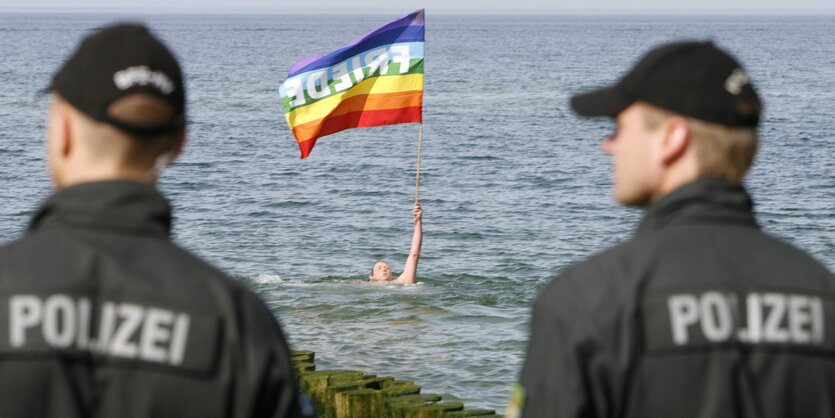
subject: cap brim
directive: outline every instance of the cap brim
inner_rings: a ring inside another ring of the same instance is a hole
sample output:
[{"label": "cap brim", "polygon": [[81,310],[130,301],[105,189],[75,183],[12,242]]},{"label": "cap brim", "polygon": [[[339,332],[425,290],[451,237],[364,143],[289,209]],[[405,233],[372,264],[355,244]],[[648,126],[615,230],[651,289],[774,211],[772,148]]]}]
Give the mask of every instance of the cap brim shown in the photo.
[{"label": "cap brim", "polygon": [[634,102],[628,98],[623,93],[617,84],[609,87],[603,88],[586,93],[576,95],[571,98],[571,106],[576,113],[582,116],[589,117],[601,117],[603,116],[614,117]]}]

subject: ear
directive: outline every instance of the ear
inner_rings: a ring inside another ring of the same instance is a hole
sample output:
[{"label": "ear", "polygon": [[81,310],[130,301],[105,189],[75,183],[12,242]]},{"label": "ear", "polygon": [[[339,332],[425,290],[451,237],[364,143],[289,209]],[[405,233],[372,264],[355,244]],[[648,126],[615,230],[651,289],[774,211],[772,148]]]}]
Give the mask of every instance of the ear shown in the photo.
[{"label": "ear", "polygon": [[69,106],[58,98],[53,98],[49,106],[46,135],[47,150],[50,160],[63,160],[67,158],[74,149],[73,142],[74,134],[74,122],[71,116]]},{"label": "ear", "polygon": [[172,149],[172,154],[170,159],[168,163],[169,165],[175,161],[181,154],[184,148],[186,140],[186,131],[184,128],[179,134],[177,139]]},{"label": "ear", "polygon": [[65,178],[71,171],[68,167],[68,160],[74,150],[74,123],[69,105],[64,102],[54,94],[49,106],[46,133],[46,148],[48,168],[54,184],[59,188],[63,187],[65,182]]},{"label": "ear", "polygon": [[688,149],[690,144],[691,134],[690,128],[684,118],[679,116],[674,116],[665,121],[663,138],[660,144],[660,155],[662,163],[666,166],[670,166],[680,159],[685,154]]},{"label": "ear", "polygon": [[73,144],[74,132],[74,122],[70,113],[71,111],[65,102],[58,100],[53,100],[50,122],[50,136],[51,146],[56,155],[62,158],[68,157],[74,148]]}]

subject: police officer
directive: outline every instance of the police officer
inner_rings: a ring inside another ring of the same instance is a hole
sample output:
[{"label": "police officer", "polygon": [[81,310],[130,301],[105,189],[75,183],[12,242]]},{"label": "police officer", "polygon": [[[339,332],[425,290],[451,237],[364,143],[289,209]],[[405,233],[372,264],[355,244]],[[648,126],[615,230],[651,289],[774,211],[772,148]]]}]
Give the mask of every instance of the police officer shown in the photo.
[{"label": "police officer", "polygon": [[741,182],[755,155],[761,104],[748,75],[736,60],[710,42],[678,42],[653,49],[614,85],[572,97],[571,106],[583,117],[615,117],[617,129],[601,146],[614,160],[614,198],[622,204],[644,208],[644,217],[632,238],[567,269],[540,292],[533,309],[529,347],[509,412],[526,417],[834,417],[835,407],[835,278],[826,268],[801,251],[762,232],[754,218],[751,199]]},{"label": "police officer", "polygon": [[169,204],[154,187],[159,171],[181,152],[185,135],[185,93],[180,67],[171,52],[142,25],[122,24],[104,28],[87,37],[56,73],[49,89],[52,93],[47,132],[48,164],[57,190],[35,215],[25,236],[0,250],[0,417],[292,417],[301,415],[298,391],[282,331],[269,310],[254,293],[172,243],[169,238],[171,215]]}]

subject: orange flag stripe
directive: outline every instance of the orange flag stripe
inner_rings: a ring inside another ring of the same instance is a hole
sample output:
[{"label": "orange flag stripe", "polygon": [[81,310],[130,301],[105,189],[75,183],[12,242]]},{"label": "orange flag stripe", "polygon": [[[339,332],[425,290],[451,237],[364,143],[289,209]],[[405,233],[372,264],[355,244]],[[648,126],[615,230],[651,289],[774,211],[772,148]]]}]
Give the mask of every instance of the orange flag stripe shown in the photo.
[{"label": "orange flag stripe", "polygon": [[421,107],[423,94],[421,90],[414,91],[380,94],[362,95],[354,96],[344,100],[331,112],[326,117],[297,126],[293,130],[294,136],[299,143],[321,136],[322,127],[328,119],[349,113],[356,112],[383,110],[417,107]]}]

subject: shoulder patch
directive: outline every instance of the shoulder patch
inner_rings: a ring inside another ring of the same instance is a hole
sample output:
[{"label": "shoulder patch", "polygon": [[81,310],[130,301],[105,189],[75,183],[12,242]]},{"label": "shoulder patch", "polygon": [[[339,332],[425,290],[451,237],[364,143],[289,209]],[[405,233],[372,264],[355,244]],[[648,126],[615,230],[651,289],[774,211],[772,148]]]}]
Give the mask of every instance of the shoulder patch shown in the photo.
[{"label": "shoulder patch", "polygon": [[526,402],[526,393],[524,387],[518,383],[514,383],[511,390],[511,396],[510,401],[506,410],[506,418],[521,418]]}]

